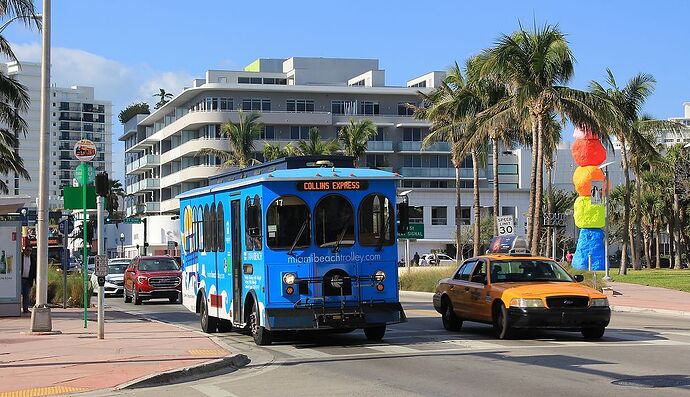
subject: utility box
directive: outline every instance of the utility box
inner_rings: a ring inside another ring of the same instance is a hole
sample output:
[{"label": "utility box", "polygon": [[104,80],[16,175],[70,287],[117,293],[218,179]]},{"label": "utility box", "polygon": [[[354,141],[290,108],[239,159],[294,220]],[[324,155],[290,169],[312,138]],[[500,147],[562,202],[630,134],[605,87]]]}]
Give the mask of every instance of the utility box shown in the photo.
[{"label": "utility box", "polygon": [[21,252],[21,222],[6,222],[0,221],[0,257],[0,317],[11,316],[20,316],[21,277],[22,273]]}]

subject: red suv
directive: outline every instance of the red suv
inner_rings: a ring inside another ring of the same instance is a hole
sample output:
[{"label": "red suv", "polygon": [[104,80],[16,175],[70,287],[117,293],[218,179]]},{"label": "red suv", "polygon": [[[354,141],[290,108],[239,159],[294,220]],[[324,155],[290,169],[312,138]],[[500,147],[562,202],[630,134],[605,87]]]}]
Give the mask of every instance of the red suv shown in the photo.
[{"label": "red suv", "polygon": [[132,260],[124,275],[124,289],[123,296],[126,303],[134,301],[134,305],[140,305],[143,300],[147,300],[153,298],[168,298],[171,303],[177,302],[181,293],[181,273],[180,268],[176,261],[171,257],[167,256],[147,256],[143,257],[138,257]]}]

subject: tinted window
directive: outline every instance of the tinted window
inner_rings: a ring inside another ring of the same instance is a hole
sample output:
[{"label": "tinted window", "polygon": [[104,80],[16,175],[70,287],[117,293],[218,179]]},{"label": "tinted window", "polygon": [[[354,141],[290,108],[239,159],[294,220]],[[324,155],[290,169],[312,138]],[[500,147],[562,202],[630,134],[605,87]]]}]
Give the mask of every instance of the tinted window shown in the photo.
[{"label": "tinted window", "polygon": [[472,282],[485,284],[486,282],[486,277],[487,273],[486,266],[486,262],[484,261],[479,261],[473,272],[471,277],[470,280]]},{"label": "tinted window", "polygon": [[141,271],[171,271],[180,270],[175,260],[171,259],[145,259],[139,261],[138,268]]},{"label": "tinted window", "polygon": [[111,274],[123,274],[128,266],[128,263],[114,263],[116,264],[112,264],[108,265],[108,273]]},{"label": "tinted window", "polygon": [[272,202],[267,211],[266,218],[267,230],[267,246],[274,249],[290,249],[295,242],[295,247],[301,248],[309,246],[311,241],[310,212],[308,207],[303,200],[294,196],[282,196]]},{"label": "tinted window", "polygon": [[350,246],[354,244],[355,237],[354,228],[354,211],[352,206],[348,200],[342,196],[336,195],[327,195],[320,200],[315,209],[315,237],[317,245],[323,247]]},{"label": "tinted window", "polygon": [[217,222],[216,227],[217,231],[216,236],[216,244],[218,252],[225,252],[225,245],[224,222],[224,212],[222,203],[218,203],[217,212]]},{"label": "tinted window", "polygon": [[377,245],[389,245],[393,244],[394,219],[393,212],[393,206],[390,200],[386,197],[380,194],[374,194],[368,196],[363,199],[359,209],[359,235],[360,243],[365,246]]}]

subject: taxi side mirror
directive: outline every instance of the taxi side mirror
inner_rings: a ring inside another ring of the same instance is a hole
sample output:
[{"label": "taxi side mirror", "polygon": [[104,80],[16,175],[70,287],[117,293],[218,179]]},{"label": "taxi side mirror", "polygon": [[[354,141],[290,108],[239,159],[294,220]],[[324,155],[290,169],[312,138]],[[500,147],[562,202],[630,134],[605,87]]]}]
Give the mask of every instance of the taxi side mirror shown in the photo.
[{"label": "taxi side mirror", "polygon": [[575,274],[574,278],[576,282],[583,282],[584,280],[584,276],[580,274],[576,275]]}]

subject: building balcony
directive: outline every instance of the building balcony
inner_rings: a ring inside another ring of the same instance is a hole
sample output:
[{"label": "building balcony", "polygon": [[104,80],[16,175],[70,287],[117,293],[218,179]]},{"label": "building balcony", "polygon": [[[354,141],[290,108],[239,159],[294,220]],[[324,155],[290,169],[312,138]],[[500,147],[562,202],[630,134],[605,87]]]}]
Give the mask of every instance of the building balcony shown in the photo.
[{"label": "building balcony", "polygon": [[126,174],[134,174],[146,171],[160,165],[160,155],[146,155],[126,165]]},{"label": "building balcony", "polygon": [[[400,174],[405,178],[455,178],[455,168],[438,168],[416,167],[402,167],[400,170]],[[460,168],[460,177],[463,179],[469,179],[473,177],[471,168]],[[479,179],[486,179],[486,173],[484,169],[479,169]]]},{"label": "building balcony", "polygon": [[179,213],[179,199],[175,198],[165,200],[160,203],[160,212],[165,213]]},{"label": "building balcony", "polygon": [[155,190],[160,188],[160,179],[148,178],[139,181],[134,183],[126,187],[126,194],[133,194],[142,193]]},{"label": "building balcony", "polygon": [[219,170],[219,166],[201,165],[194,166],[190,166],[178,171],[165,176],[160,179],[160,186],[164,188],[186,182],[200,181],[201,180],[205,181],[209,177],[216,174]]},{"label": "building balcony", "polygon": [[368,141],[367,144],[367,152],[393,152],[393,142],[391,141]]},{"label": "building balcony", "polygon": [[156,213],[160,212],[160,202],[148,202],[146,203],[145,204],[145,212],[148,213]]},{"label": "building balcony", "polygon": [[438,142],[428,146],[429,147],[422,148],[422,141],[404,141],[400,143],[400,152],[421,152],[419,151],[427,152],[437,152],[448,153],[450,150],[450,145],[446,142]]},{"label": "building balcony", "polygon": [[[183,156],[193,154],[205,148],[209,148],[221,150],[228,150],[228,140],[223,138],[219,139],[200,138],[191,140],[190,140],[181,144],[180,145],[165,152],[160,155],[159,164],[165,164],[171,161],[178,159]],[[255,140],[255,149],[260,150],[262,142],[261,140]]]}]

